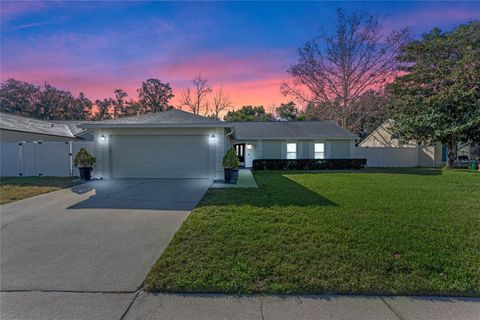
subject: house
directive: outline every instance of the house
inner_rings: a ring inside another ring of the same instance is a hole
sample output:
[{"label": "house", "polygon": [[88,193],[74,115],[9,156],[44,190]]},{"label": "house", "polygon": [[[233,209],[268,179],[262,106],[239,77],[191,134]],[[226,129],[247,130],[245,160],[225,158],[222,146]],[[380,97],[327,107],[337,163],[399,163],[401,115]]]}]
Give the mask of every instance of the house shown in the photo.
[{"label": "house", "polygon": [[73,123],[63,123],[55,121],[46,121],[23,117],[4,113],[0,113],[0,176],[61,176],[78,175],[78,170],[74,168],[73,163],[74,158],[80,148],[84,148],[93,151],[93,141],[86,141],[91,133],[78,127]]},{"label": "house", "polygon": [[[408,149],[415,149],[416,159],[416,165],[425,167],[432,166],[444,166],[447,157],[445,144],[437,142],[432,145],[423,145],[419,144],[414,141],[406,141],[395,135],[393,131],[393,120],[389,119],[383,123],[362,141],[357,146],[361,148],[389,148],[396,149],[396,151]],[[458,161],[467,161],[473,158],[474,148],[468,143],[459,142],[457,152],[457,157]]]},{"label": "house", "polygon": [[72,132],[71,128],[67,125],[62,123],[46,121],[23,117],[5,113],[0,113],[0,143],[9,143],[30,142],[49,141],[66,142],[81,139],[77,134],[84,131],[79,128],[77,132]]},{"label": "house", "polygon": [[234,147],[243,165],[250,168],[254,159],[351,158],[357,136],[342,128],[333,122],[225,122],[174,109],[167,111],[103,121],[96,121],[80,124],[81,128],[91,130],[94,137],[94,151],[97,161],[94,175],[106,178],[196,178],[223,179],[222,159],[228,148]]}]

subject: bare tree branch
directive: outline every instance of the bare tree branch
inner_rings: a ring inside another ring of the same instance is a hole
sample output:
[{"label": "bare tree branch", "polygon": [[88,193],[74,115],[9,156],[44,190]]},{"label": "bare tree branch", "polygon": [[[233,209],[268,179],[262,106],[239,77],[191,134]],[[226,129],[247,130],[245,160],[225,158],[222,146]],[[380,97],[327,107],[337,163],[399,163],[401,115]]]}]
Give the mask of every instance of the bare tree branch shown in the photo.
[{"label": "bare tree branch", "polygon": [[209,94],[212,92],[212,89],[208,83],[208,79],[204,79],[199,75],[191,80],[194,86],[193,91],[188,87],[182,91],[180,103],[181,107],[185,106],[189,108],[193,114],[199,114],[202,109],[205,116],[208,112],[209,103],[207,99]]},{"label": "bare tree branch", "polygon": [[224,93],[222,88],[218,89],[218,91],[217,89],[213,98],[213,103],[214,107],[213,111],[213,115],[215,119],[219,119],[219,116],[221,112],[229,109],[233,107],[233,102],[231,101],[229,96]]},{"label": "bare tree branch", "polygon": [[399,72],[400,63],[396,58],[400,49],[409,39],[408,29],[385,35],[378,16],[355,12],[349,16],[341,9],[337,9],[336,30],[332,35],[323,34],[308,42],[298,51],[299,55],[297,64],[291,66],[288,72],[294,80],[290,82],[284,82],[281,87],[282,93],[291,96],[301,103],[312,105],[318,104],[322,105],[321,109],[326,119],[336,120],[347,129],[358,129],[358,122],[362,119],[369,118],[370,109],[364,105],[360,108],[355,105],[362,95],[371,90],[381,92],[388,81],[392,79]]}]

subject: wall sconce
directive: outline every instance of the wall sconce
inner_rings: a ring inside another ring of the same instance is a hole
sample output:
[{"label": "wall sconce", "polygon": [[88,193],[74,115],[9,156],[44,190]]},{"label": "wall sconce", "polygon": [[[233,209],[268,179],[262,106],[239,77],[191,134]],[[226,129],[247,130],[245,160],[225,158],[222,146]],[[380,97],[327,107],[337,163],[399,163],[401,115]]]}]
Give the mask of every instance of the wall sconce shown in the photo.
[{"label": "wall sconce", "polygon": [[101,138],[100,136],[99,140],[101,143],[105,143],[107,141],[107,137],[106,139],[105,135],[101,135]]},{"label": "wall sconce", "polygon": [[216,143],[216,137],[213,133],[209,138],[209,142],[212,144]]},{"label": "wall sconce", "polygon": [[253,145],[249,144],[247,144],[247,149],[249,150],[253,149]]}]

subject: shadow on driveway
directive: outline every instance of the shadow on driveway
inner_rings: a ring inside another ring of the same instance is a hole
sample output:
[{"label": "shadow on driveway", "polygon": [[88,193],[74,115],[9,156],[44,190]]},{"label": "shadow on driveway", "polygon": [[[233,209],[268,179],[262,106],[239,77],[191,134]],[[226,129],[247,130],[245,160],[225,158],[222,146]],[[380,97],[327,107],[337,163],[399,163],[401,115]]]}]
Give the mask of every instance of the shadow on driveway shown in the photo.
[{"label": "shadow on driveway", "polygon": [[112,179],[110,180],[98,180],[72,187],[71,190],[79,195],[94,190],[95,194],[85,200],[68,207],[68,209],[119,209],[152,210],[186,211],[192,210],[201,199],[212,183],[207,179]]}]

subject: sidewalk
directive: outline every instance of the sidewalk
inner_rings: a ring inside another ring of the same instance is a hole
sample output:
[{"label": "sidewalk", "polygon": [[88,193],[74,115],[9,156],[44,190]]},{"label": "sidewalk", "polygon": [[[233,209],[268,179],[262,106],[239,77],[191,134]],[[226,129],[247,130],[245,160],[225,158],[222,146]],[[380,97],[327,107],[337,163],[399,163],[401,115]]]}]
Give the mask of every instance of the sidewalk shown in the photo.
[{"label": "sidewalk", "polygon": [[2,305],[0,309],[1,319],[65,319],[152,320],[227,320],[342,320],[480,320],[480,298],[404,297],[354,296],[248,296],[171,294],[125,293],[35,292],[2,292],[1,297]]},{"label": "sidewalk", "polygon": [[240,297],[220,295],[194,295],[154,294],[140,293],[124,319],[197,319],[214,320],[218,319],[261,320],[303,319],[308,320],[332,319],[351,320],[411,320],[415,319],[422,320],[471,320],[480,319],[480,298],[399,297],[357,296],[244,296]]}]

